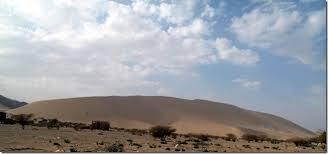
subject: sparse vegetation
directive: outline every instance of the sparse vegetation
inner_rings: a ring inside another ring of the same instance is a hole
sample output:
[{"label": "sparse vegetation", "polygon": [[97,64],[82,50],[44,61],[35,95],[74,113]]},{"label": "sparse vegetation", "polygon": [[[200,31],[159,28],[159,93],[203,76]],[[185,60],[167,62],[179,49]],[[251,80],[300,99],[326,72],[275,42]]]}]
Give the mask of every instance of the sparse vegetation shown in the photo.
[{"label": "sparse vegetation", "polygon": [[56,146],[61,146],[59,143],[55,142],[52,144]]},{"label": "sparse vegetation", "polygon": [[20,124],[23,130],[25,129],[25,125],[28,125],[33,123],[33,120],[31,120],[33,116],[33,114],[21,114],[17,115],[12,115],[12,119],[17,123]]},{"label": "sparse vegetation", "polygon": [[60,122],[56,119],[49,119],[47,125],[47,127],[48,129],[55,128],[59,129],[60,125]]},{"label": "sparse vegetation", "polygon": [[189,133],[188,136],[191,137],[196,138],[202,141],[210,141],[210,135],[205,134],[201,134]]},{"label": "sparse vegetation", "polygon": [[70,148],[70,152],[77,152],[77,149],[75,148]]},{"label": "sparse vegetation", "polygon": [[91,130],[95,129],[109,131],[110,127],[110,123],[106,121],[92,121],[92,125],[91,123],[90,128]]},{"label": "sparse vegetation", "polygon": [[235,142],[237,140],[237,136],[231,133],[230,133],[225,136],[227,136],[226,139],[227,141],[231,141]]},{"label": "sparse vegetation", "polygon": [[153,137],[157,138],[161,138],[164,139],[168,136],[169,136],[177,130],[168,126],[155,126],[151,128],[150,128],[149,132],[151,133]]},{"label": "sparse vegetation", "polygon": [[291,138],[293,139],[289,139],[286,141],[294,143],[296,146],[300,146],[309,147],[311,146],[311,141],[309,139],[295,138]]},{"label": "sparse vegetation", "polygon": [[115,143],[109,146],[105,147],[105,152],[124,152],[124,145],[122,144]]},{"label": "sparse vegetation", "polygon": [[252,134],[243,134],[241,138],[249,142],[251,141],[258,142],[260,139],[260,137],[256,135]]},{"label": "sparse vegetation", "polygon": [[64,142],[68,144],[72,142],[68,139],[64,139]]}]

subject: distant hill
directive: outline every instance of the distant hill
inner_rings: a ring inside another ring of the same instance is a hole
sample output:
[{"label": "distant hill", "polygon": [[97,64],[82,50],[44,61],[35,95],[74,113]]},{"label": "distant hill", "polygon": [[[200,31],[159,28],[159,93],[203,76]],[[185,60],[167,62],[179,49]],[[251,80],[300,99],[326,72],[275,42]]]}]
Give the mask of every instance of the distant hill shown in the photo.
[{"label": "distant hill", "polygon": [[0,111],[3,110],[13,109],[23,106],[27,104],[26,102],[21,102],[16,100],[10,99],[1,95],[0,96]]},{"label": "distant hill", "polygon": [[177,129],[178,133],[200,133],[224,136],[228,133],[233,133],[239,136],[245,133],[252,133],[265,134],[272,137],[284,139],[294,137],[308,137],[314,135],[314,133],[292,122],[277,116],[265,113],[248,110],[227,104],[202,100],[189,100],[170,97],[156,96],[111,96],[107,97],[90,97],[50,100],[34,102],[19,108],[8,111],[15,114],[24,113],[32,113],[37,116],[48,118],[57,118],[62,121],[89,122],[93,120],[105,120],[110,121],[112,126],[128,128],[142,128],[146,129],[155,125],[169,125]]}]

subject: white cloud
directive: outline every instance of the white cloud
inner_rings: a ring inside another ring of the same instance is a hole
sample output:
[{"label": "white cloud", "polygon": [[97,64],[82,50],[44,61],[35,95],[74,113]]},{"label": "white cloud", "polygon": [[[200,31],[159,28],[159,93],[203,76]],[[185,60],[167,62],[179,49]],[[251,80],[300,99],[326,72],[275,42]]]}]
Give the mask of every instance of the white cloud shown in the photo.
[{"label": "white cloud", "polygon": [[307,13],[308,14],[303,14],[297,11],[294,6],[294,3],[276,3],[272,2],[244,14],[240,17],[236,17],[232,19],[231,30],[241,42],[248,44],[249,46],[261,48],[265,49],[279,56],[286,56],[296,60],[297,61],[304,64],[316,64],[318,60],[317,58],[318,51],[316,39],[323,30],[325,25],[324,15],[325,9]]},{"label": "white cloud", "polygon": [[259,81],[246,79],[244,78],[237,78],[231,81],[234,83],[237,83],[241,85],[243,87],[249,88],[253,88],[255,89],[260,87],[261,86],[261,82]]},{"label": "white cloud", "polygon": [[[0,56],[1,85],[5,85],[0,92],[9,96],[31,100],[50,98],[61,96],[66,97],[90,95],[108,95],[115,94],[119,95],[130,94],[156,94],[156,91],[164,92],[158,80],[148,78],[152,75],[166,73],[175,75],[196,74],[192,68],[197,65],[209,64],[216,61],[216,54],[213,50],[212,41],[206,38],[210,30],[209,21],[204,21],[199,13],[195,18],[194,7],[198,1],[180,1],[176,3],[162,3],[157,5],[140,1],[134,1],[131,5],[127,5],[112,1],[85,1],[81,2],[57,1],[35,1],[25,4],[19,1],[1,1],[0,15],[5,18],[0,18],[0,34],[5,34],[0,36]],[[29,10],[28,5],[33,5],[36,10]],[[167,28],[161,26],[163,21],[167,23]]]},{"label": "white cloud", "polygon": [[213,18],[215,15],[215,9],[208,5],[206,5],[204,10],[201,14],[202,17],[206,17]]},{"label": "white cloud", "polygon": [[235,64],[242,65],[255,65],[260,59],[256,52],[253,51],[248,49],[240,49],[232,45],[230,40],[228,40],[225,38],[217,38],[215,42],[215,46],[218,51],[218,58],[224,60],[229,61]]}]

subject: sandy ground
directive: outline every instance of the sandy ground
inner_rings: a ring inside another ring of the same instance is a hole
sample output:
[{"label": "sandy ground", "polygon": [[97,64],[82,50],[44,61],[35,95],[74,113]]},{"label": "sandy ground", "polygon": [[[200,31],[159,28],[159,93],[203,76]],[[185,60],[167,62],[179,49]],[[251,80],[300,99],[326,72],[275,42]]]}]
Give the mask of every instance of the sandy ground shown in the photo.
[{"label": "sandy ground", "polygon": [[[83,130],[77,131],[71,128],[49,129],[42,127],[27,126],[23,131],[19,125],[0,125],[0,151],[5,152],[70,152],[72,148],[80,152],[105,152],[107,147],[115,143],[124,145],[124,152],[208,152],[286,152],[325,152],[325,150],[320,147],[313,148],[305,147],[297,147],[292,143],[286,143],[272,144],[268,142],[256,143],[258,142],[249,142],[242,140],[238,140],[237,142],[227,141],[220,139],[211,139],[211,141],[204,141],[198,142],[192,141],[192,138],[187,138],[178,136],[176,139],[168,138],[166,144],[161,143],[160,139],[154,139],[150,134],[140,135],[134,135],[129,132],[125,132],[113,129],[109,131],[91,130]],[[177,145],[179,141],[181,142],[186,141],[186,144]],[[193,146],[198,143],[198,148]]]}]

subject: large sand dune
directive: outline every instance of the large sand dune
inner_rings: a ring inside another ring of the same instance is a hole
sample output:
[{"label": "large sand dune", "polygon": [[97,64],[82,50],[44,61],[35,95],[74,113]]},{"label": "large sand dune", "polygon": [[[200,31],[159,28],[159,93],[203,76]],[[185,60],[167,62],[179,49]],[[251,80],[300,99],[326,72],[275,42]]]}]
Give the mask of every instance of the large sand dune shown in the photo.
[{"label": "large sand dune", "polygon": [[247,110],[232,105],[202,100],[189,100],[170,97],[154,96],[127,96],[123,97],[117,96],[110,96],[108,97],[90,97],[63,99],[42,101],[36,102],[8,111],[13,114],[28,113],[33,113],[36,117],[55,118],[64,121],[85,122],[89,123],[93,120],[105,120],[110,121],[112,126],[128,128],[148,128],[154,125],[170,125],[176,128],[179,133],[202,133],[216,135],[224,135],[227,133],[233,133],[239,136],[246,132],[255,133],[264,133],[272,137],[284,139],[294,137],[307,137],[315,134],[299,126],[292,122],[280,117],[269,114]]}]

